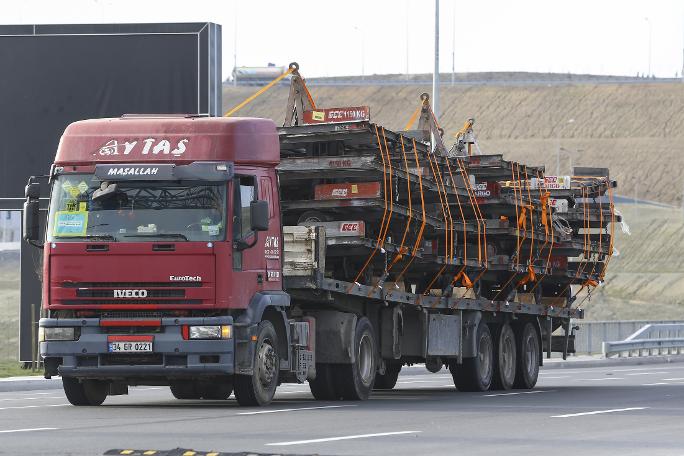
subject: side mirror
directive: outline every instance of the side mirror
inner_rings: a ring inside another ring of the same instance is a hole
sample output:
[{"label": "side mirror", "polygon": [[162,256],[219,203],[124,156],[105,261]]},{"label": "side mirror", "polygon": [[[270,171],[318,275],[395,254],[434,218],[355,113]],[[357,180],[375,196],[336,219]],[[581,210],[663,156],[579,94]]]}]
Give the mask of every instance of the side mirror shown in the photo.
[{"label": "side mirror", "polygon": [[[39,199],[27,199],[23,206],[23,237],[27,242],[38,241],[40,236],[39,219]],[[31,185],[37,185],[36,183]]]},{"label": "side mirror", "polygon": [[40,184],[35,182],[31,182],[25,186],[25,197],[26,197],[28,201],[29,199],[34,200],[32,199],[38,200],[40,197]]},{"label": "side mirror", "polygon": [[257,201],[252,201],[250,204],[251,228],[254,231],[264,231],[268,229],[269,225],[269,211],[268,202],[263,200],[259,200]]}]

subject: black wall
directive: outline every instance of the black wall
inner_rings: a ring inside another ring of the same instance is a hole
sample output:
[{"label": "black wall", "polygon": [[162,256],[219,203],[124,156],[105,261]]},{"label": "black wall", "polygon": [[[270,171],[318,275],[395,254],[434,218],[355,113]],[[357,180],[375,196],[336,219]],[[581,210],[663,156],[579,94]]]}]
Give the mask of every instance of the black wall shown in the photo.
[{"label": "black wall", "polygon": [[[86,118],[117,117],[125,113],[201,113],[221,116],[221,26],[209,23],[186,23],[182,24],[133,24],[0,26],[0,176],[0,209],[20,209],[24,186],[29,176],[48,173],[62,132],[69,123]],[[31,304],[38,310],[40,302],[40,289],[35,272],[39,267],[39,252],[26,244],[22,246],[21,340],[21,360],[31,360],[31,320],[37,316],[30,314]]]}]

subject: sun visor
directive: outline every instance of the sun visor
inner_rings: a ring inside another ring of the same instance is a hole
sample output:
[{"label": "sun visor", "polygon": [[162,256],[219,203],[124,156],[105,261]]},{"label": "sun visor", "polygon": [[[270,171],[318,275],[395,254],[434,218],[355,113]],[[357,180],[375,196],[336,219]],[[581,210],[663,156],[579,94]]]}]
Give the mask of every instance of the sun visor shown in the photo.
[{"label": "sun visor", "polygon": [[102,181],[143,180],[183,180],[214,181],[218,182],[232,179],[234,170],[231,162],[196,162],[186,165],[164,164],[97,164],[95,168],[95,176]]}]

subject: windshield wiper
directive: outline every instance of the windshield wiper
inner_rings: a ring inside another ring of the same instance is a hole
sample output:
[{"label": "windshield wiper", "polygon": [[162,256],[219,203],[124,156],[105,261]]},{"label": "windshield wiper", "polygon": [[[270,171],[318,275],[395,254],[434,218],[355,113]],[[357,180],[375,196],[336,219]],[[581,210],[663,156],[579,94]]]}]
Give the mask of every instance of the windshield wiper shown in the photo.
[{"label": "windshield wiper", "polygon": [[103,240],[118,241],[114,236],[107,234],[87,234],[89,235],[66,236],[55,236],[56,238],[63,239],[98,239]]},{"label": "windshield wiper", "polygon": [[178,238],[188,242],[188,238],[184,235],[179,233],[160,233],[156,234],[150,233],[139,233],[137,234],[124,235],[125,238],[132,237],[144,237],[153,238],[151,237],[160,238]]}]

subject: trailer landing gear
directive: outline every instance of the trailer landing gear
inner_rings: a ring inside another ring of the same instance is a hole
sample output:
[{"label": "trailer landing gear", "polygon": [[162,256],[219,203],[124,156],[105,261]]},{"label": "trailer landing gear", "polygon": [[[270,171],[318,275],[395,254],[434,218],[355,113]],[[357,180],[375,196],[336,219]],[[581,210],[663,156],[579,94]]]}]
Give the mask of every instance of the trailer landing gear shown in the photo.
[{"label": "trailer landing gear", "polygon": [[276,331],[271,321],[264,320],[259,324],[255,352],[252,375],[235,375],[234,380],[235,396],[241,406],[258,406],[268,405],[273,399],[277,385],[280,362],[277,350],[278,345]]}]

